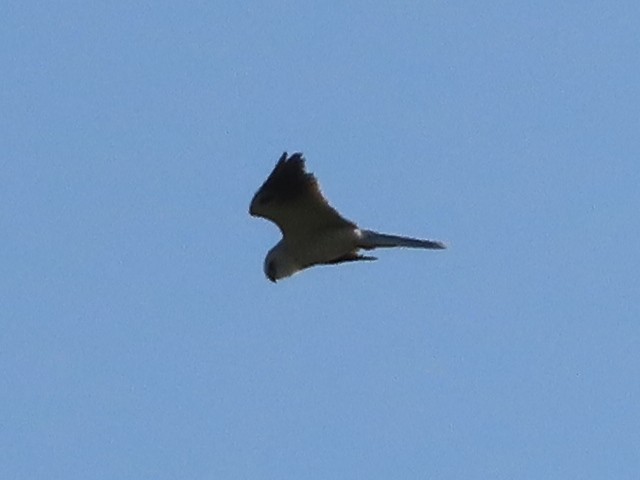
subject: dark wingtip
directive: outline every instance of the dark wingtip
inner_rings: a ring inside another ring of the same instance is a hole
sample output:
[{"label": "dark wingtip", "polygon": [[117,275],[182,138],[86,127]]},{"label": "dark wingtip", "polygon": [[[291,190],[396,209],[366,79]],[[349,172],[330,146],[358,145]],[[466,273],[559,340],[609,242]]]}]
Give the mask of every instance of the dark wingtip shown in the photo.
[{"label": "dark wingtip", "polygon": [[305,160],[304,156],[302,152],[295,152],[287,157],[287,152],[284,152],[279,161],[277,165],[282,167],[289,166],[294,167],[294,165],[298,166],[304,172],[306,172],[305,164]]},{"label": "dark wingtip", "polygon": [[303,172],[306,171],[305,164],[305,160],[304,156],[302,152],[296,152],[290,155],[285,151],[280,157],[273,171],[280,171],[288,167],[292,167],[295,165],[299,166]]},{"label": "dark wingtip", "polygon": [[273,170],[258,192],[261,196],[266,195],[273,199],[280,201],[290,200],[301,195],[313,184],[314,180],[312,175],[306,172],[304,156],[300,151],[288,156],[286,150],[281,156]]}]

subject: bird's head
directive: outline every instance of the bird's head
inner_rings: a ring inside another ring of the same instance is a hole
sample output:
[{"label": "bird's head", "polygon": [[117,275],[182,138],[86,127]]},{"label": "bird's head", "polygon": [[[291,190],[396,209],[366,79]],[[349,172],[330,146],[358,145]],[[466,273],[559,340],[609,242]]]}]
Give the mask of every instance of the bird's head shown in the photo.
[{"label": "bird's head", "polygon": [[264,261],[264,271],[265,275],[270,281],[275,283],[279,280],[290,276],[301,270],[301,269],[294,260],[288,253],[282,242],[279,242],[276,246],[269,251]]}]

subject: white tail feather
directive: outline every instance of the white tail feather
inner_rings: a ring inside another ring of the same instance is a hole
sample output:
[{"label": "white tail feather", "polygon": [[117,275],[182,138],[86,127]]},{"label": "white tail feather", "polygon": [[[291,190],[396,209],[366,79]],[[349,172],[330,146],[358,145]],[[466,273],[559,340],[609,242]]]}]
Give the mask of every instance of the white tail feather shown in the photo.
[{"label": "white tail feather", "polygon": [[445,249],[446,245],[442,242],[436,241],[419,239],[408,237],[384,234],[369,230],[361,230],[361,234],[362,234],[360,247],[366,249],[393,247],[422,248],[425,249]]}]

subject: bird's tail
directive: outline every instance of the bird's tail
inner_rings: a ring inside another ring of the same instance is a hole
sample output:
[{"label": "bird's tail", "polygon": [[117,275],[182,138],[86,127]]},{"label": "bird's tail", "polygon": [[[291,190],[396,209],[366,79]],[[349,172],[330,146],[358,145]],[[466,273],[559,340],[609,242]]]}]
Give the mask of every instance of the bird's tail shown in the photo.
[{"label": "bird's tail", "polygon": [[365,249],[369,249],[391,247],[405,247],[412,248],[435,249],[445,249],[446,245],[444,243],[437,241],[419,239],[408,237],[384,234],[369,230],[361,230],[362,235],[359,247]]}]

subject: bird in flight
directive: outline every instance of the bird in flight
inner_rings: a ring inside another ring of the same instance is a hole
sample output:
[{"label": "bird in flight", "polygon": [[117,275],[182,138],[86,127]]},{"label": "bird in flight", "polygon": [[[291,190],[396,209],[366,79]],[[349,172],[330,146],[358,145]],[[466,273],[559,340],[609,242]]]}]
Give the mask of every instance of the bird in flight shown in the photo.
[{"label": "bird in flight", "polygon": [[281,230],[283,237],[268,253],[264,261],[264,272],[267,278],[273,282],[290,276],[300,271],[316,265],[330,265],[344,262],[376,260],[376,257],[362,255],[358,251],[390,247],[402,247],[432,249],[443,249],[447,247],[441,242],[379,233],[371,230],[362,229],[342,216],[330,205],[321,192],[318,182],[314,175],[305,171],[305,159],[301,153],[295,153],[289,156],[284,152],[269,176],[253,197],[249,210],[250,215],[267,219],[275,223]]}]

